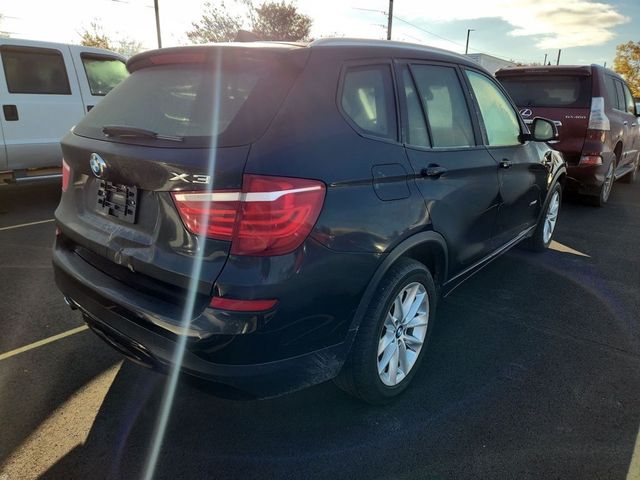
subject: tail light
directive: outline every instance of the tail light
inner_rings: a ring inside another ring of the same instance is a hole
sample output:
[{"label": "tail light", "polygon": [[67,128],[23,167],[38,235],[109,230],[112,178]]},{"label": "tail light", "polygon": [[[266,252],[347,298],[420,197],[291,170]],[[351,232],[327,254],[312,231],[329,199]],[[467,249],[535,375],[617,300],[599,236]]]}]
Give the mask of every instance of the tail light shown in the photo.
[{"label": "tail light", "polygon": [[65,192],[67,191],[70,179],[70,173],[71,175],[70,167],[63,158],[62,163],[62,191]]},{"label": "tail light", "polygon": [[177,192],[172,194],[180,215],[187,229],[192,233],[218,239],[231,241],[231,253],[237,255],[269,256],[286,254],[298,248],[310,233],[321,211],[325,194],[325,187],[322,182],[305,179],[251,175],[244,175],[242,191],[186,192]]},{"label": "tail light", "polygon": [[591,139],[599,140],[604,143],[605,137],[604,131],[605,132],[610,130],[610,122],[605,113],[605,103],[603,97],[592,97],[591,109],[589,119],[587,136]]},{"label": "tail light", "polygon": [[599,155],[594,154],[592,155],[583,155],[581,156],[579,164],[582,166],[595,166],[602,165],[602,157]]}]

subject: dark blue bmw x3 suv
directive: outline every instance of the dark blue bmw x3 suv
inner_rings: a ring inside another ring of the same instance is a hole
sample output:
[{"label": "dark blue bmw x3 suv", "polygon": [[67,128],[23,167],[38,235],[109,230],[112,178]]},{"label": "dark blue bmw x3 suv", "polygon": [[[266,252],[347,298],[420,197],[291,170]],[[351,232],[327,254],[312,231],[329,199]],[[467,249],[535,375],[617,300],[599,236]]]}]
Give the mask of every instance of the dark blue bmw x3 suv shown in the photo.
[{"label": "dark blue bmw x3 suv", "polygon": [[57,284],[71,306],[80,310],[89,326],[106,341],[133,360],[163,371],[171,367],[178,343],[187,345],[179,365],[183,372],[263,397],[280,394],[334,378],[341,388],[371,403],[384,403],[407,388],[426,350],[438,299],[506,250],[523,241],[539,251],[549,246],[556,223],[566,169],[561,155],[544,143],[558,136],[553,123],[541,118],[526,126],[503,88],[484,69],[460,55],[416,45],[372,40],[322,39],[307,45],[279,43],[222,44],[155,50],[132,57],[126,66],[132,74],[95,107],[63,140],[63,195],[55,216],[58,228],[53,259]]}]

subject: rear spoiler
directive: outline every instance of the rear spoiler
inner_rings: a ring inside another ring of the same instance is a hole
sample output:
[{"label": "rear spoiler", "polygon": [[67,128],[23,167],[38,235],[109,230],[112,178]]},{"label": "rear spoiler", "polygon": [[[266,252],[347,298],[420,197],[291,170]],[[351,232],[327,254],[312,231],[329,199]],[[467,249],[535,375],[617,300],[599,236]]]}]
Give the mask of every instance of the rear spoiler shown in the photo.
[{"label": "rear spoiler", "polygon": [[500,69],[494,73],[496,77],[541,75],[547,75],[551,74],[560,75],[569,75],[592,76],[592,66],[578,66],[574,67],[560,66],[546,66],[544,67],[509,67]]}]

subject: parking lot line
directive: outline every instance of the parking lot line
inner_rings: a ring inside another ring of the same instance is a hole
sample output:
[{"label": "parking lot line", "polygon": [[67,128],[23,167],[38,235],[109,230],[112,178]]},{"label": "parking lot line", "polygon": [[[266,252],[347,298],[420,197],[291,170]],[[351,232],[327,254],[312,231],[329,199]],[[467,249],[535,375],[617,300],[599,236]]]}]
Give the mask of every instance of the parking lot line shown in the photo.
[{"label": "parking lot line", "polygon": [[50,219],[46,220],[31,222],[23,224],[16,225],[3,227],[0,227],[0,231],[15,229],[40,224],[53,222],[56,219]]},{"label": "parking lot line", "polygon": [[0,361],[4,360],[19,354],[39,347],[56,341],[75,334],[79,333],[88,329],[88,325],[83,325],[81,326],[61,333],[35,342],[13,350],[5,353],[0,354]]}]

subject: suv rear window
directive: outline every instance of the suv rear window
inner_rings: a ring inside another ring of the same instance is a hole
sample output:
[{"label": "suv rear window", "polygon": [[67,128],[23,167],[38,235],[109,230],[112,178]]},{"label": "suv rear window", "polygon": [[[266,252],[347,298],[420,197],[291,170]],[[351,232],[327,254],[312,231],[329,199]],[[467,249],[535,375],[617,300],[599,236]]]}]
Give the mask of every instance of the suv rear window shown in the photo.
[{"label": "suv rear window", "polygon": [[508,75],[500,77],[499,80],[519,107],[555,107],[586,108],[590,107],[591,87],[591,76],[561,75],[529,75],[520,77]]},{"label": "suv rear window", "polygon": [[136,70],[121,83],[80,122],[74,131],[78,135],[104,139],[102,127],[117,125],[149,130],[163,136],[182,137],[184,142],[167,144],[160,140],[130,137],[125,139],[115,137],[113,141],[175,147],[193,147],[208,146],[215,136],[219,147],[251,143],[266,127],[292,84],[293,78],[291,71],[270,56],[249,56],[237,54],[227,56],[217,64],[213,61],[205,63],[155,65]]}]

